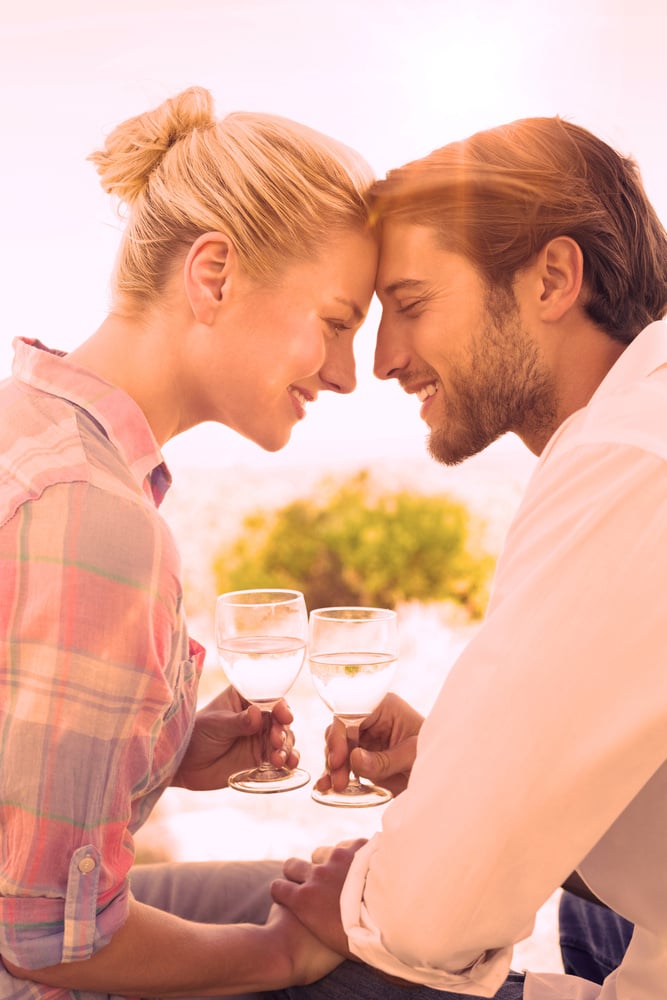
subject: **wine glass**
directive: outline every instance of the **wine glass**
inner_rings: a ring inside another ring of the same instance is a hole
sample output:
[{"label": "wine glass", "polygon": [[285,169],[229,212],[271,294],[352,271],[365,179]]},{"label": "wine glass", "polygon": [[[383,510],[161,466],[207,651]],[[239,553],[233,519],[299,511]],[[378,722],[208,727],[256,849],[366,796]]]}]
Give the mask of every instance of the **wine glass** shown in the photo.
[{"label": "wine glass", "polygon": [[[345,725],[350,752],[358,744],[360,724],[377,706],[389,688],[394,674],[398,652],[397,612],[381,608],[332,607],[312,610],[309,623],[309,668],[314,685],[322,700]],[[360,807],[384,804],[393,797],[389,790],[353,776],[343,792],[313,790],[312,798],[323,805]]]},{"label": "wine glass", "polygon": [[298,591],[279,589],[256,589],[224,593],[217,598],[215,622],[217,650],[220,662],[230,682],[247,701],[259,706],[263,715],[262,761],[258,766],[233,774],[228,781],[229,786],[243,792],[272,793],[296,789],[310,781],[310,775],[303,769],[276,768],[269,761],[270,749],[267,744],[271,727],[271,712],[277,701],[286,694],[292,686],[304,662],[307,636],[307,612],[303,594]]}]

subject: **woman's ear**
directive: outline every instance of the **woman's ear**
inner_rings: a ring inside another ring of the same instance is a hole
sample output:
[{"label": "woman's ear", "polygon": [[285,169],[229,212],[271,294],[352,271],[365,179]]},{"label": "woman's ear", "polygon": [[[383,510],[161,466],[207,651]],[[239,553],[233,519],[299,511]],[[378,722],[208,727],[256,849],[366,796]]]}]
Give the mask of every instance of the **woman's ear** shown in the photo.
[{"label": "woman's ear", "polygon": [[584,265],[583,254],[579,245],[574,239],[566,236],[560,236],[549,240],[538,254],[536,263],[538,271],[540,296],[539,309],[543,321],[558,321],[577,303],[582,289],[584,276]]},{"label": "woman's ear", "polygon": [[202,235],[194,242],[187,255],[184,265],[184,279],[185,291],[196,320],[207,325],[212,324],[228,292],[236,257],[235,248],[230,238],[221,232],[209,232]]}]

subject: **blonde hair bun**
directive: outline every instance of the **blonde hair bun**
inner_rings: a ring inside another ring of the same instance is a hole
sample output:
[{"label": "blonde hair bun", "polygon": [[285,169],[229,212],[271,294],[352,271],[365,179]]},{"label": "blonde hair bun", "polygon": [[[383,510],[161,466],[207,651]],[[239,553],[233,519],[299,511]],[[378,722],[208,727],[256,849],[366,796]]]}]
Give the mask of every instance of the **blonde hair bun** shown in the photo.
[{"label": "blonde hair bun", "polygon": [[113,299],[139,304],[159,301],[170,278],[198,237],[205,232],[224,232],[234,245],[242,269],[248,276],[267,285],[277,281],[291,261],[312,259],[325,247],[335,231],[368,231],[367,192],[374,178],[371,168],[357,153],[328,136],[296,122],[270,114],[233,112],[218,120],[214,117],[212,96],[205,88],[193,87],[162,103],[158,108],[124,122],[109,135],[103,149],[90,155],[106,192],[114,196],[127,218],[112,284]]},{"label": "blonde hair bun", "polygon": [[155,109],[129,119],[118,126],[108,135],[103,149],[93,153],[88,157],[96,166],[104,190],[130,206],[144,190],[150,176],[173,145],[197,129],[210,127],[215,123],[213,98],[209,91],[201,87],[192,87],[165,101]]}]

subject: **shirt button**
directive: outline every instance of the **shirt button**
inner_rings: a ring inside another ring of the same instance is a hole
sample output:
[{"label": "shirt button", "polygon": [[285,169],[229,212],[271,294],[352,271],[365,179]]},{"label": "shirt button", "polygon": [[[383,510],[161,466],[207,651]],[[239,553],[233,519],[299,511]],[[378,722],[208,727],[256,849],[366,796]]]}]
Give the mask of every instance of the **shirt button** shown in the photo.
[{"label": "shirt button", "polygon": [[91,872],[96,868],[96,863],[94,859],[90,857],[84,857],[78,864],[78,868],[81,873],[86,874]]}]

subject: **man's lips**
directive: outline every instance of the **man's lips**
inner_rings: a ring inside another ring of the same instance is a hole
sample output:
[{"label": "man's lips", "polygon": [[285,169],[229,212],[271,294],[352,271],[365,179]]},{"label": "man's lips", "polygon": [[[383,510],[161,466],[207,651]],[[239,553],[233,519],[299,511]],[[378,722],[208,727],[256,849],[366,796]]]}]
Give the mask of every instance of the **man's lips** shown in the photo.
[{"label": "man's lips", "polygon": [[434,382],[432,382],[420,388],[415,390],[416,395],[420,402],[424,403],[426,400],[435,395],[438,390],[438,385]]},{"label": "man's lips", "polygon": [[428,380],[404,380],[400,381],[401,386],[406,393],[416,395],[420,402],[424,403],[438,392],[439,382],[435,377]]},{"label": "man's lips", "polygon": [[438,380],[433,378],[427,380],[414,378],[400,381],[401,386],[406,393],[415,395],[422,405],[420,411],[420,417],[424,419],[425,415],[431,404],[434,396],[436,396],[440,388],[440,384]]}]

